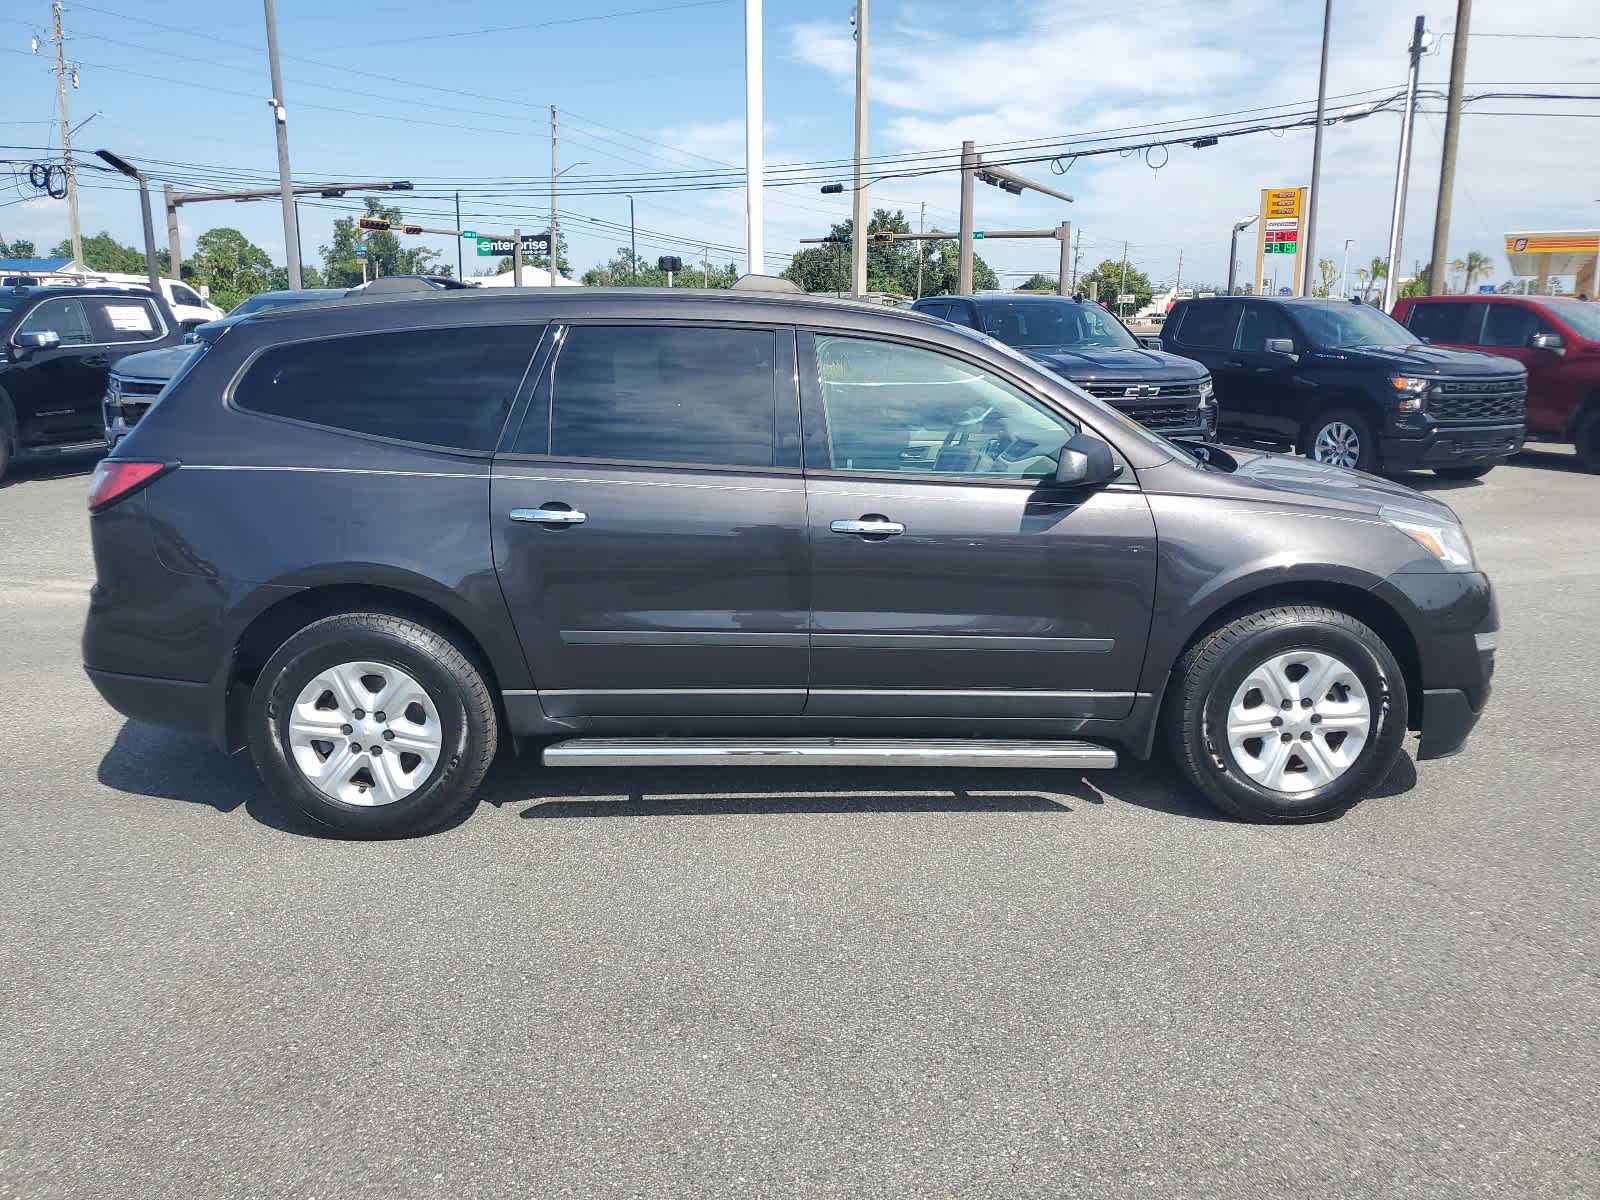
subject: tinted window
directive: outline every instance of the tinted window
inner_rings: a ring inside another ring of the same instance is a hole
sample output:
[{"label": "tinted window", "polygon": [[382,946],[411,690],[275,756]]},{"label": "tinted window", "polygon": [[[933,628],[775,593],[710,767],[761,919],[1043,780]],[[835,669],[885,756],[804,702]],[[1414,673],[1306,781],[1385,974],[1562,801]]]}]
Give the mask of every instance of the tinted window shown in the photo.
[{"label": "tinted window", "polygon": [[774,422],[776,407],[776,334],[769,330],[632,326],[571,326],[555,364],[551,393],[550,454],[556,457],[755,467],[774,466]]},{"label": "tinted window", "polygon": [[380,333],[288,344],[268,349],[253,363],[235,389],[234,402],[239,408],[356,432],[439,446],[483,451],[493,449],[541,330],[521,325]]},{"label": "tinted window", "polygon": [[1553,332],[1533,309],[1509,304],[1488,305],[1489,310],[1485,320],[1480,345],[1499,347],[1526,347],[1529,340],[1534,334],[1542,332]]},{"label": "tinted window", "polygon": [[952,302],[949,306],[949,310],[946,317],[951,322],[971,328],[978,328],[977,322],[973,318],[970,305],[962,302]]},{"label": "tinted window", "polygon": [[817,337],[816,344],[820,389],[827,423],[830,466],[836,470],[1038,478],[1053,475],[1062,443],[1077,431],[1071,424],[990,372],[939,352],[892,343],[840,337]]},{"label": "tinted window", "polygon": [[1181,344],[1197,348],[1232,349],[1239,318],[1240,304],[1232,301],[1188,303],[1176,332],[1176,340]]},{"label": "tinted window", "polygon": [[1471,344],[1476,343],[1485,305],[1468,302],[1427,302],[1413,305],[1408,313],[1406,325],[1414,334],[1431,342],[1445,344]]},{"label": "tinted window", "polygon": [[95,341],[107,343],[151,341],[162,336],[163,327],[152,303],[148,300],[112,298],[89,298],[84,303],[89,312],[99,320],[99,330]]},{"label": "tinted window", "polygon": [[15,332],[24,333],[54,331],[59,337],[62,345],[80,345],[91,344],[95,341],[88,313],[82,300],[74,297],[50,299],[36,306],[22,321]]},{"label": "tinted window", "polygon": [[204,306],[205,302],[199,294],[185,286],[174,283],[171,287],[171,297],[173,302],[184,305]]},{"label": "tinted window", "polygon": [[1237,349],[1246,352],[1265,352],[1267,339],[1294,339],[1293,327],[1282,310],[1272,305],[1246,303],[1244,307],[1243,315],[1237,338]]},{"label": "tinted window", "polygon": [[914,306],[914,310],[936,318],[947,319],[950,307],[948,302],[920,302]]}]

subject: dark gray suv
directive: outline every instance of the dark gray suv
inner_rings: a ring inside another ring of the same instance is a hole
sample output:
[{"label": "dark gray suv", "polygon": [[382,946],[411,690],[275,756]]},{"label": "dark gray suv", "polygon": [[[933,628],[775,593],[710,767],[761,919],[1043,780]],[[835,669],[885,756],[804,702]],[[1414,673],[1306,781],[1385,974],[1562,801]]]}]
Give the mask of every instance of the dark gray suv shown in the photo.
[{"label": "dark gray suv", "polygon": [[1489,584],[1451,510],[1404,487],[1306,460],[1216,450],[1203,463],[993,339],[912,313],[777,294],[567,290],[443,294],[248,317],[200,349],[94,478],[89,499],[98,576],[84,638],[85,666],[102,695],[124,714],[249,748],[272,795],[348,835],[415,834],[463,815],[502,740],[536,742],[546,765],[873,764],[1112,767],[1121,753],[1146,758],[1162,736],[1187,779],[1220,807],[1249,820],[1298,821],[1340,812],[1386,776],[1410,727],[1424,759],[1460,749],[1488,696],[1497,622]]}]

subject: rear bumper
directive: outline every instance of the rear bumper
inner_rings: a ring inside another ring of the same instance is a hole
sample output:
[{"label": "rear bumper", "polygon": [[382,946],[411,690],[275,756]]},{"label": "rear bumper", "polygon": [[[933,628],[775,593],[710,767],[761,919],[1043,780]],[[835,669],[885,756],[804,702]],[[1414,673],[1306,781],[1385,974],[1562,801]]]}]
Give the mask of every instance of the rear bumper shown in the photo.
[{"label": "rear bumper", "polygon": [[104,700],[117,711],[130,718],[154,725],[198,734],[220,744],[225,739],[220,720],[223,707],[216,702],[214,686],[207,682],[194,682],[120,673],[85,667],[86,674]]},{"label": "rear bumper", "polygon": [[1526,436],[1523,423],[1460,426],[1436,425],[1417,435],[1387,434],[1379,438],[1379,451],[1382,465],[1387,468],[1478,465],[1503,461],[1521,450]]}]

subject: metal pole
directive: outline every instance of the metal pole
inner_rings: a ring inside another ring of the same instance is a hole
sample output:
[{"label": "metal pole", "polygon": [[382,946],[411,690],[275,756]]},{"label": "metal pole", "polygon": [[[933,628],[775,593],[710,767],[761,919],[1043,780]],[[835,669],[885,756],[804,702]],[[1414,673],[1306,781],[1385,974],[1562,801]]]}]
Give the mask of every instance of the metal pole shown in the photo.
[{"label": "metal pole", "polygon": [[73,263],[86,267],[82,260],[83,255],[77,191],[66,92],[67,71],[64,55],[64,37],[61,18],[62,0],[54,0],[52,5],[53,39],[55,46],[58,109],[62,135],[63,159],[69,209],[69,226]]},{"label": "metal pole", "polygon": [[513,286],[519,289],[522,285],[522,271],[521,232],[520,228],[514,228],[512,237],[513,243]]},{"label": "metal pole", "polygon": [[1389,312],[1393,307],[1395,282],[1398,272],[1408,186],[1411,149],[1420,62],[1424,38],[1424,15],[1415,18],[1413,36],[1409,49],[1409,71],[1396,173],[1388,251],[1388,261],[1380,301],[1382,311]]},{"label": "metal pole", "polygon": [[974,232],[973,189],[978,159],[973,141],[964,141],[962,145],[961,166],[960,219],[958,258],[958,281],[957,294],[966,295],[972,293],[973,269],[973,236]]},{"label": "metal pole", "polygon": [[456,225],[458,233],[457,239],[458,261],[458,278],[464,279],[464,265],[462,239],[459,235],[461,224],[460,195],[457,191],[454,195],[455,203]]},{"label": "metal pole", "polygon": [[1076,234],[1072,264],[1072,292],[1076,294],[1076,283],[1081,256],[1081,226]]},{"label": "metal pole", "polygon": [[708,246],[703,246],[702,251],[702,284],[703,288],[708,288],[709,284],[709,263]]},{"label": "metal pole", "polygon": [[293,193],[286,128],[286,112],[280,67],[273,0],[263,0],[272,91],[271,105],[273,109],[276,136],[289,288],[298,290],[302,287],[300,247],[293,210]]},{"label": "metal pole", "polygon": [[746,183],[746,238],[747,274],[765,274],[764,248],[763,54],[762,35],[762,0],[745,0],[745,64],[746,106],[745,129]]},{"label": "metal pole", "polygon": [[[1471,0],[1457,0],[1450,78],[1448,87],[1446,116],[1442,142],[1440,179],[1436,210],[1428,294],[1443,294],[1447,285],[1447,265],[1446,261],[1461,107],[1469,34]],[[1390,276],[1394,275],[1394,266],[1390,265]]]},{"label": "metal pole", "polygon": [[556,197],[557,191],[557,147],[556,106],[550,105],[551,162],[550,174],[549,286],[556,287],[558,253],[557,248],[558,244],[557,207]]},{"label": "metal pole", "polygon": [[1068,278],[1070,266],[1071,244],[1071,232],[1072,228],[1070,222],[1062,222],[1058,230],[1058,236],[1060,240],[1060,249],[1058,279],[1058,294],[1064,296],[1069,295],[1069,282]]},{"label": "metal pole", "polygon": [[1349,251],[1354,239],[1345,239],[1343,262],[1341,270],[1341,296],[1346,297],[1349,293],[1348,281]]},{"label": "metal pole", "polygon": [[[916,298],[920,299],[922,295],[923,277],[925,254],[925,248],[919,241],[918,248]],[[921,236],[925,231],[925,224],[926,202],[921,202],[919,213],[919,222],[918,231]]]},{"label": "metal pole", "polygon": [[868,134],[867,127],[868,0],[857,0],[855,19],[856,55],[854,182],[851,254],[852,266],[851,277],[853,294],[859,298],[867,291],[867,201],[865,167]]},{"label": "metal pole", "polygon": [[157,266],[154,228],[151,204],[147,178],[141,173],[136,176],[140,194],[147,274],[153,297],[164,301],[159,272]]},{"label": "metal pole", "polygon": [[1316,268],[1314,243],[1319,195],[1330,33],[1333,0],[1325,0],[1325,6],[1313,150],[1313,158],[1310,187],[1306,209],[1304,234],[1301,242],[1300,259],[1302,285],[1300,289],[1302,294],[1314,288],[1306,286],[1311,280],[1310,272]]},{"label": "metal pole", "polygon": [[1230,239],[1230,244],[1227,289],[1227,295],[1231,296],[1235,293],[1236,273],[1236,257],[1238,226],[1237,221],[1233,227]]},{"label": "metal pole", "polygon": [[177,209],[173,199],[173,190],[170,184],[164,184],[164,198],[171,277],[175,280],[182,280],[181,267],[182,263],[181,250],[181,242],[177,217]]}]

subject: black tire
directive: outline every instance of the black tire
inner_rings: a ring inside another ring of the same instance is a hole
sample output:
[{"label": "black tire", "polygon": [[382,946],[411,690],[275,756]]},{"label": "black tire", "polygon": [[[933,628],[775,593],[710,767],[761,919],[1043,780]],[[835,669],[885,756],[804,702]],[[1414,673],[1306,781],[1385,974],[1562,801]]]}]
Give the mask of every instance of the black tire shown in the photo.
[{"label": "black tire", "polygon": [[1318,440],[1324,431],[1337,424],[1342,425],[1351,431],[1355,437],[1358,451],[1352,469],[1372,473],[1378,472],[1381,468],[1376,439],[1369,420],[1356,410],[1348,408],[1330,408],[1319,413],[1309,421],[1302,432],[1300,451],[1304,456],[1321,461],[1329,461],[1318,458]]},{"label": "black tire", "polygon": [[4,393],[0,393],[0,480],[3,480],[11,464],[14,453],[14,413],[9,400]]},{"label": "black tire", "polygon": [[1438,467],[1434,468],[1435,474],[1444,479],[1457,480],[1472,480],[1484,477],[1497,465],[1492,463],[1472,466]]},{"label": "black tire", "polygon": [[[247,737],[252,759],[272,798],[340,834],[362,839],[423,835],[455,821],[468,813],[497,747],[497,720],[492,696],[480,672],[455,644],[432,629],[411,620],[387,614],[357,613],[327,617],[302,629],[283,644],[264,667],[251,695]],[[347,803],[317,789],[295,763],[286,721],[300,693],[319,673],[341,663],[371,662],[399,668],[419,684],[436,711],[442,740],[437,763],[416,790],[391,803],[370,806]]]},{"label": "black tire", "polygon": [[1578,466],[1584,471],[1590,473],[1600,473],[1600,406],[1591,406],[1579,419],[1575,433],[1575,443]]},{"label": "black tire", "polygon": [[[1336,816],[1361,799],[1387,776],[1402,748],[1407,722],[1408,698],[1403,675],[1390,649],[1371,629],[1346,613],[1318,606],[1286,606],[1243,615],[1201,639],[1180,658],[1169,691],[1164,720],[1169,744],[1182,773],[1217,807],[1246,821],[1269,823],[1303,822]],[[1226,737],[1226,715],[1235,693],[1256,666],[1275,655],[1296,650],[1318,650],[1335,655],[1349,665],[1366,692],[1374,714],[1366,742],[1346,771],[1322,787],[1300,792],[1278,791],[1256,783],[1235,764]]]}]

